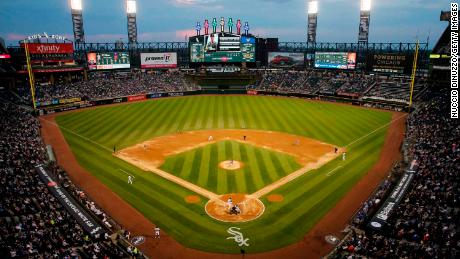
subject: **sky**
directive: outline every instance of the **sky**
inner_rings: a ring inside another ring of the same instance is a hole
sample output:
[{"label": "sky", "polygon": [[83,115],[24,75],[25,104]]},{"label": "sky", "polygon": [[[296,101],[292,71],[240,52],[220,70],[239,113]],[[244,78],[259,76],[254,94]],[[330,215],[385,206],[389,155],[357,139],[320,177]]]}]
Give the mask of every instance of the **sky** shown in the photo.
[{"label": "sky", "polygon": [[[278,37],[280,42],[295,41],[306,41],[307,25],[307,0],[137,0],[138,42],[164,41],[184,41],[189,36],[195,35],[195,25],[197,21],[212,20],[213,17],[231,17],[235,20],[239,19],[249,22],[252,34],[262,37]],[[415,42],[417,37],[425,43],[429,36],[430,48],[434,45],[448,24],[439,20],[440,10],[450,10],[450,0],[373,0],[372,5],[369,42]],[[58,34],[73,40],[73,34],[69,0],[0,0],[0,37],[4,38],[8,45],[15,45],[27,36],[39,33]],[[83,16],[86,42],[113,42],[121,39],[127,42],[127,21],[124,4],[124,0],[83,0]],[[357,42],[360,8],[360,0],[319,0],[317,42]]]}]

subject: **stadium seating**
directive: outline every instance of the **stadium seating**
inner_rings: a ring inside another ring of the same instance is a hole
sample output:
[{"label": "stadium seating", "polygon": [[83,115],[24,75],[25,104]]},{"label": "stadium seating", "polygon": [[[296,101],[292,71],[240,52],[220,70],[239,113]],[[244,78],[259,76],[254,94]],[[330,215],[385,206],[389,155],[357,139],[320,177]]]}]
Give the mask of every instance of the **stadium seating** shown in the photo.
[{"label": "stadium seating", "polygon": [[[0,134],[0,185],[0,258],[88,258],[127,257],[134,254],[125,247],[121,245],[107,234],[99,237],[90,237],[76,221],[49,191],[47,187],[39,178],[34,166],[47,162],[46,152],[40,137],[40,123],[28,110],[5,102],[2,94],[0,106],[0,119],[2,127]],[[91,203],[68,179],[64,171],[53,166],[57,177],[70,192],[78,193],[83,206]],[[112,221],[92,203],[92,206],[86,206],[94,212],[98,210],[101,222]]]},{"label": "stadium seating", "polygon": [[[385,231],[377,232],[367,229],[366,224],[376,201],[388,195],[388,191],[394,186],[389,179],[384,182],[374,196],[366,202],[353,220],[355,227],[365,229],[353,231],[349,237],[339,246],[332,258],[460,258],[460,231],[459,226],[460,206],[460,179],[457,174],[460,170],[460,141],[459,137],[460,125],[457,120],[450,120],[448,106],[445,101],[449,99],[449,92],[445,91],[439,95],[425,102],[415,113],[411,114],[408,124],[406,139],[407,156],[419,161],[419,169],[403,201],[390,217]],[[394,167],[393,176],[396,180],[403,167]]]}]

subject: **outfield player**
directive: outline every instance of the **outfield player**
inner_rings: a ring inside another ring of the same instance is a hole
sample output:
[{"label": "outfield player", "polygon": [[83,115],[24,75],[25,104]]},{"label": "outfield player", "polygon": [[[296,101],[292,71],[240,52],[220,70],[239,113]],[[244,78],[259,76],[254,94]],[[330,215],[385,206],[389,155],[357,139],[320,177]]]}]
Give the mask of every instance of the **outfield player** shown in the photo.
[{"label": "outfield player", "polygon": [[128,175],[128,184],[133,184],[132,177],[131,175]]},{"label": "outfield player", "polygon": [[345,151],[342,155],[342,160],[345,161],[346,159],[346,155]]}]

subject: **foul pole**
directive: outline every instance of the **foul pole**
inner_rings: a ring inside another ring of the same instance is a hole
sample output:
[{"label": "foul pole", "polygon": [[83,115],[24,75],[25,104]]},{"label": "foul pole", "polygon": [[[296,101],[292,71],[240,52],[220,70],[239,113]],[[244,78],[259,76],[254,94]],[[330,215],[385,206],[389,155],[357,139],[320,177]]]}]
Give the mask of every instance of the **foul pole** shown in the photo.
[{"label": "foul pole", "polygon": [[26,57],[27,65],[27,69],[28,71],[30,88],[32,100],[34,110],[36,110],[35,91],[35,83],[33,71],[31,64],[30,57],[30,55],[27,41],[24,42]]},{"label": "foul pole", "polygon": [[417,39],[416,46],[414,57],[413,68],[411,78],[410,96],[409,105],[409,113],[412,106],[413,100],[413,94],[415,82],[416,72],[418,59],[419,47],[419,42]]}]

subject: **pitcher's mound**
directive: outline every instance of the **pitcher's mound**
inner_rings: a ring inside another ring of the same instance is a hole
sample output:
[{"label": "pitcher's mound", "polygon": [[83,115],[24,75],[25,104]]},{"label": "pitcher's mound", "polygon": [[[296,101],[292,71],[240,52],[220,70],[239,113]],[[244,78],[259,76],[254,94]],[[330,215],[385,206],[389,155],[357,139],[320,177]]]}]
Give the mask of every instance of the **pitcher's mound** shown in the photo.
[{"label": "pitcher's mound", "polygon": [[220,163],[219,162],[219,167],[226,170],[237,170],[243,167],[243,163],[239,161],[233,160],[227,160]]},{"label": "pitcher's mound", "polygon": [[[227,222],[245,222],[257,219],[259,217],[264,213],[265,207],[263,203],[259,199],[251,197],[250,195],[240,194],[227,194],[221,196],[217,199],[213,200],[209,200],[205,207],[206,213],[213,218],[220,221]],[[240,212],[236,213],[235,208],[237,204]],[[231,203],[229,202],[229,198],[231,198]]]}]

